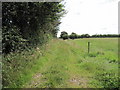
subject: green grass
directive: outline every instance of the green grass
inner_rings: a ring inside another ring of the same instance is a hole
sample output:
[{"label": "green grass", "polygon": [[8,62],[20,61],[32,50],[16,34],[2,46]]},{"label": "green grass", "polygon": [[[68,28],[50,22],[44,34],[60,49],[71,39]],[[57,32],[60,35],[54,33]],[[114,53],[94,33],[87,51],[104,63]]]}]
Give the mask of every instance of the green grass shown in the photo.
[{"label": "green grass", "polygon": [[[5,70],[7,70],[6,74],[5,72],[7,82],[6,86],[9,87],[14,87],[19,88],[17,87],[32,88],[103,88],[112,87],[110,88],[118,87],[118,39],[116,38],[88,38],[86,39],[66,40],[52,39],[49,43],[44,46],[44,49],[37,50],[33,50],[31,55],[27,51],[26,55],[17,54],[18,56],[14,55],[14,57],[13,58],[10,54],[10,57],[12,61],[11,62],[17,63],[16,67],[17,72],[16,73],[13,63],[10,67],[8,66],[4,66]],[[87,46],[87,42],[91,43],[90,49],[90,53],[88,55]],[[9,62],[8,65],[11,65]],[[20,68],[22,69],[18,69],[18,67]]]}]

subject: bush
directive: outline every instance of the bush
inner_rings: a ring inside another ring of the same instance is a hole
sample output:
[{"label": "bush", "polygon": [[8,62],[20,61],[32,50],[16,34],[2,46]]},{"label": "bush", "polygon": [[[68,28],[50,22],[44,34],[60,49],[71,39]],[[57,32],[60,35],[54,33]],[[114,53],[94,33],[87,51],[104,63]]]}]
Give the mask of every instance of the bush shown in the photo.
[{"label": "bush", "polygon": [[59,29],[58,27],[60,23],[60,19],[63,15],[65,12],[63,8],[65,6],[63,5],[59,2],[33,2],[35,3],[27,2],[18,2],[20,3],[14,2],[4,2],[2,5],[2,14],[3,38],[2,43],[3,41],[3,53],[7,54],[11,52],[19,50],[20,51],[24,46],[28,44],[28,46],[34,47],[40,44],[41,45],[48,40],[48,34],[53,36],[54,37],[58,37],[56,36]]},{"label": "bush", "polygon": [[102,85],[104,88],[118,88],[119,87],[118,83],[119,85],[119,81],[118,80],[120,79],[119,76],[113,73],[109,72],[104,72],[104,73],[96,75],[96,79],[99,80],[99,81]]},{"label": "bush", "polygon": [[20,33],[18,28],[14,26],[15,27],[9,28],[3,27],[3,38],[2,42],[3,46],[3,53],[7,53],[16,51],[17,50],[21,50],[25,48],[27,41],[26,39],[23,39],[21,34]]}]

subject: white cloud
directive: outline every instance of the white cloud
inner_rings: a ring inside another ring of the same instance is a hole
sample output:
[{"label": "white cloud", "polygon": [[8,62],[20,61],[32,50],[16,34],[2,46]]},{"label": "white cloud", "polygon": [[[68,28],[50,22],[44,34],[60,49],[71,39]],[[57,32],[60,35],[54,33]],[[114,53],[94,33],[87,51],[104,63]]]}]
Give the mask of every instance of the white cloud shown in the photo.
[{"label": "white cloud", "polygon": [[120,0],[65,0],[66,2],[66,7],[65,9],[69,12],[64,16],[66,17],[63,17],[61,21],[62,21],[61,25],[60,26],[60,32],[58,34],[59,37],[61,31],[66,31],[70,34],[72,32],[74,32],[78,34],[86,34],[84,33],[93,34],[104,34],[111,33],[115,34],[113,33],[118,33],[118,1]]}]

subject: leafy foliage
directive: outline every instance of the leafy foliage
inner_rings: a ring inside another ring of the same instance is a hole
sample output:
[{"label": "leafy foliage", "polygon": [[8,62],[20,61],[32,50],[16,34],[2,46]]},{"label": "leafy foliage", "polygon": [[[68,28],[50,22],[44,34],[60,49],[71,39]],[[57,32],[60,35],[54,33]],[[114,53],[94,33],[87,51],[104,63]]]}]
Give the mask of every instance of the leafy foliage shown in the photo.
[{"label": "leafy foliage", "polygon": [[[82,35],[79,35],[73,32],[71,33],[71,35],[68,35],[68,33],[66,31],[61,32],[60,38],[63,38],[64,39],[64,34],[67,34],[67,36],[65,35],[65,39],[69,39],[70,38],[70,39],[77,39],[77,38],[106,38],[106,37],[120,37],[120,34],[104,34],[102,35],[102,34],[95,34],[96,35],[82,34]],[[67,38],[66,38],[67,37]]]},{"label": "leafy foliage", "polygon": [[[15,2],[3,2],[2,5],[2,32],[3,36],[2,40],[3,48],[3,69],[2,71],[3,75],[2,79],[3,83],[3,87],[21,87],[24,82],[25,84],[32,75],[31,72],[37,70],[33,66],[35,65],[36,61],[39,57],[39,56],[43,54],[40,50],[36,49],[36,47],[38,47],[42,49],[45,43],[47,43],[51,38],[56,37],[57,33],[59,29],[60,20],[62,16],[65,12],[64,7],[60,2]],[[28,73],[31,75],[26,75],[26,73]],[[39,63],[39,66],[41,66],[41,63]]]},{"label": "leafy foliage", "polygon": [[68,39],[68,33],[64,31],[62,32],[61,33],[60,38],[63,38],[63,40]]},{"label": "leafy foliage", "polygon": [[83,34],[82,33],[81,38],[89,38],[91,36],[88,34]]},{"label": "leafy foliage", "polygon": [[96,75],[96,79],[98,79],[101,83],[103,87],[104,85],[104,88],[118,88],[119,84],[118,82],[120,81],[118,81],[119,79],[118,75],[113,74],[115,73],[109,72],[104,72],[101,74]]},{"label": "leafy foliage", "polygon": [[62,36],[63,40],[68,39],[68,35],[66,34]]},{"label": "leafy foliage", "polygon": [[77,34],[72,32],[70,36],[69,34],[69,38],[71,39],[73,39],[77,38]]},{"label": "leafy foliage", "polygon": [[91,36],[92,37],[98,37],[96,38],[104,37],[102,38],[106,37],[120,37],[120,34],[102,34],[104,35],[100,34],[96,34]]},{"label": "leafy foliage", "polygon": [[[63,8],[64,6],[59,2],[33,2],[35,3],[27,2],[19,2],[21,3],[13,2],[4,2],[2,8],[3,19],[2,23],[3,29],[3,41],[5,45],[3,45],[4,50],[3,51],[4,53],[8,53],[14,49],[16,48],[14,46],[19,43],[17,42],[19,41],[23,39],[27,40],[29,43],[29,45],[35,46],[39,44],[42,44],[46,42],[50,36],[56,37],[57,33],[59,29],[60,19],[61,17],[65,12]],[[12,37],[14,38],[11,38],[12,33],[8,34],[12,31],[9,31],[10,29],[17,33],[17,37],[18,38],[22,38],[17,41],[13,35]],[[13,43],[7,42],[9,41],[5,38],[8,37],[13,41],[11,42],[17,43],[14,45],[11,45]],[[6,46],[9,46],[9,48],[6,48]],[[9,45],[6,44],[10,43],[9,44]],[[20,46],[21,45],[17,46],[20,47]],[[13,28],[15,27],[16,29]]]},{"label": "leafy foliage", "polygon": [[[26,40],[22,38],[22,36],[19,31],[19,29],[15,27],[11,28],[8,29],[4,27],[3,30],[3,38],[4,36],[3,40],[2,44],[3,42],[3,52],[7,52],[6,53],[15,51],[19,49],[20,51],[20,49],[24,49],[26,47],[23,45],[27,44],[25,42]],[[12,48],[11,49],[11,47],[12,47]]]}]

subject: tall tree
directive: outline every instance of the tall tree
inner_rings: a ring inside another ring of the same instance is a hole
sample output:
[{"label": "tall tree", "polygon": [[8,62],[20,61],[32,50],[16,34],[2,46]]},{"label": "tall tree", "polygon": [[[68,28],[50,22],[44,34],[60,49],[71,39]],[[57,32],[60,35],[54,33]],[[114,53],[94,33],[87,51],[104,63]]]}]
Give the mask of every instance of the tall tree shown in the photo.
[{"label": "tall tree", "polygon": [[77,34],[73,32],[72,32],[70,36],[68,37],[71,39],[76,39],[77,38]]},{"label": "tall tree", "polygon": [[60,37],[61,38],[65,40],[66,39],[68,39],[68,33],[66,31],[62,31]]}]

